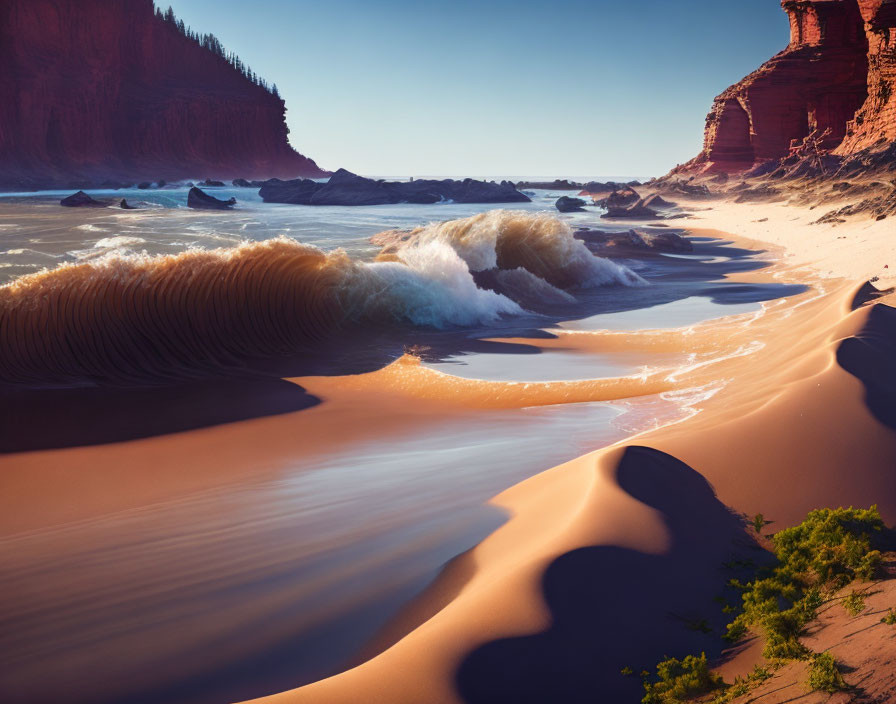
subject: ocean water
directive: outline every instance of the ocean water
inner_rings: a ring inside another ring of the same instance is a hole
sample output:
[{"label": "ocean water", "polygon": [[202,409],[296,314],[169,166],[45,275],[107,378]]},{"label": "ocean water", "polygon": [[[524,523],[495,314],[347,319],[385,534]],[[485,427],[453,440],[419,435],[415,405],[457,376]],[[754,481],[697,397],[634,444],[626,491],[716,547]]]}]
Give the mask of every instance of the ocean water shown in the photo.
[{"label": "ocean water", "polygon": [[[760,309],[762,302],[802,293],[795,285],[730,282],[728,276],[767,266],[761,255],[718,240],[693,237],[694,253],[604,261],[571,236],[578,226],[623,230],[644,224],[607,224],[597,209],[561,216],[552,207],[560,193],[533,191],[533,202],[495,213],[492,206],[446,204],[316,208],[262,203],[252,189],[208,189],[220,198],[237,197],[240,207],[224,213],[185,209],[186,189],[94,193],[95,197],[126,198],[141,211],[61,209],[62,193],[0,196],[0,277],[0,305],[15,312],[18,332],[39,324],[40,333],[19,336],[25,362],[4,361],[4,373],[22,375],[17,384],[0,387],[5,408],[0,463],[8,474],[35,465],[80,471],[81,447],[97,447],[107,463],[125,473],[146,465],[146,453],[160,452],[157,482],[193,472],[197,458],[239,478],[172,494],[147,504],[0,535],[0,623],[0,700],[12,702],[54,701],[203,703],[262,696],[335,673],[355,662],[369,640],[455,556],[472,547],[507,518],[485,502],[501,490],[550,467],[653,426],[685,418],[703,390],[605,403],[579,403],[431,418],[416,430],[378,438],[346,426],[343,446],[308,456],[289,436],[303,421],[305,399],[283,400],[284,386],[269,369],[234,372],[230,360],[242,351],[277,351],[287,372],[341,374],[381,368],[412,347],[430,369],[469,379],[536,382],[638,375],[648,365],[677,367],[684,359],[640,353],[586,354],[507,341],[552,336],[557,332],[673,328]],[[413,246],[399,244],[391,261],[373,261],[382,248],[369,242],[377,232],[423,227]],[[270,418],[283,425],[276,449],[229,442]],[[73,489],[70,501],[90,503],[115,487],[88,482]],[[143,441],[169,437],[192,459],[168,455]],[[210,445],[206,430],[231,429]],[[147,338],[162,346],[156,354],[145,353]],[[327,398],[306,405],[326,410]],[[372,425],[380,412],[365,410]],[[214,356],[228,346],[228,360]]]},{"label": "ocean water", "polygon": [[[60,214],[59,200],[71,194],[67,191],[47,191],[36,193],[0,193],[0,264],[0,283],[8,282],[17,276],[61,263],[82,261],[112,252],[128,253],[171,254],[191,248],[212,248],[234,246],[243,241],[260,241],[282,235],[328,251],[343,247],[353,258],[372,258],[380,249],[369,242],[370,237],[384,230],[413,228],[428,223],[467,217],[495,207],[480,204],[388,205],[349,208],[337,206],[306,207],[263,202],[255,188],[203,187],[205,191],[224,201],[234,196],[238,202],[232,211],[196,211],[186,207],[188,188],[102,190],[90,191],[91,197],[114,203],[124,199],[141,210],[130,211],[113,208],[103,210],[65,209],[72,221],[84,219],[84,223],[61,226],[55,222],[48,227],[41,215],[57,220]],[[551,211],[557,198],[570,192],[533,191],[532,203],[513,204],[513,209],[528,212]],[[31,212],[26,219],[4,211],[3,205],[26,204]],[[575,213],[564,217],[572,224],[594,221],[594,214]]]}]

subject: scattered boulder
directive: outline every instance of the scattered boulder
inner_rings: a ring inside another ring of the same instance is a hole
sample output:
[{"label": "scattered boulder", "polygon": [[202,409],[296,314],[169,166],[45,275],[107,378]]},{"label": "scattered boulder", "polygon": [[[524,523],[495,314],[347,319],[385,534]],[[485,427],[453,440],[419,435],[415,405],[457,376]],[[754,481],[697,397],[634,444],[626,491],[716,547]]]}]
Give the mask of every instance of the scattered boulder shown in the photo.
[{"label": "scattered boulder", "polygon": [[153,183],[149,182],[140,182],[137,187],[142,190],[146,190],[151,188]]},{"label": "scattered boulder", "polygon": [[617,255],[622,256],[630,255],[634,253],[658,252],[663,253],[684,253],[693,251],[693,246],[690,241],[673,231],[640,231],[630,230],[623,232],[610,232],[598,230],[583,229],[575,232],[575,237],[585,242],[590,248],[607,256]]},{"label": "scattered boulder", "polygon": [[106,203],[95,200],[83,191],[81,190],[61,200],[60,205],[67,207],[105,207]]},{"label": "scattered boulder", "polygon": [[226,185],[221,181],[209,179],[207,179],[200,184],[206,187],[223,187]]},{"label": "scattered boulder", "polygon": [[450,180],[418,180],[407,182],[378,181],[359,176],[341,168],[325,184],[308,179],[298,179],[287,181],[272,178],[262,184],[259,193],[264,201],[295,204],[355,206],[406,203],[431,204],[449,200],[458,203],[491,203],[530,202],[529,198],[517,190],[513,183],[506,181],[500,183],[477,181],[469,178],[462,181]]},{"label": "scattered boulder", "polygon": [[160,179],[156,184],[158,188],[162,188],[166,186],[167,185],[167,181]]},{"label": "scattered boulder", "polygon": [[562,196],[556,201],[555,206],[558,211],[566,213],[567,212],[575,212],[584,211],[585,201],[579,198],[573,198],[566,196]]},{"label": "scattered boulder", "polygon": [[623,186],[613,190],[606,198],[596,201],[595,204],[601,207],[608,208],[619,208],[627,206],[637,202],[640,198],[639,194],[632,188],[627,186]]},{"label": "scattered boulder", "polygon": [[134,210],[139,209],[135,206],[129,205],[126,199],[122,199],[120,203],[120,208],[126,210]]},{"label": "scattered boulder", "polygon": [[196,187],[192,187],[188,194],[188,207],[196,209],[207,209],[224,210],[232,208],[238,202],[233,197],[226,201],[218,199],[204,192]]},{"label": "scattered boulder", "polygon": [[607,212],[601,215],[602,218],[641,219],[653,219],[661,216],[646,204],[646,199],[640,199],[636,203],[620,206],[607,204]]},{"label": "scattered boulder", "polygon": [[241,178],[237,178],[232,181],[232,185],[235,187],[250,188],[250,187],[259,188],[266,182],[257,180],[251,181]]}]

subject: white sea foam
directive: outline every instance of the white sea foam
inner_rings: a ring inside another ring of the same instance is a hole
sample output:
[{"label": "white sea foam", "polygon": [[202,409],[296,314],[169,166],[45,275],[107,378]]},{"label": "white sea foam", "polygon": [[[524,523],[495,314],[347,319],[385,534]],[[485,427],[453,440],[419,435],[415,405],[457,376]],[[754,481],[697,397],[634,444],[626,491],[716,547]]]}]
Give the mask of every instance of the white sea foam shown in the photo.
[{"label": "white sea foam", "polygon": [[107,249],[129,247],[135,246],[146,243],[145,239],[138,237],[132,237],[120,235],[111,237],[103,238],[97,241],[94,247],[98,249]]}]

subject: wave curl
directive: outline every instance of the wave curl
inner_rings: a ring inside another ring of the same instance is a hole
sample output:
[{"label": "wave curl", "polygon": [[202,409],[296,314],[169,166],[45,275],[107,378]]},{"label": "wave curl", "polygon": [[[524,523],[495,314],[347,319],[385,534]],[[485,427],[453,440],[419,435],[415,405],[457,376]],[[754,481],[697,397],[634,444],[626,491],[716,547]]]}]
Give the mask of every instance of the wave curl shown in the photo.
[{"label": "wave curl", "polygon": [[243,365],[248,358],[300,354],[342,329],[352,326],[380,326],[391,323],[442,328],[490,323],[503,316],[523,315],[528,298],[570,303],[577,288],[602,285],[639,285],[644,281],[628,269],[592,255],[561,221],[549,216],[495,210],[466,219],[431,225],[400,235],[385,233],[377,238],[385,247],[375,262],[356,262],[341,251],[328,253],[284,237],[209,251],[192,250],[173,255],[155,256],[114,253],[22,277],[0,289],[0,381],[29,384],[90,383],[155,383],[200,376]]}]

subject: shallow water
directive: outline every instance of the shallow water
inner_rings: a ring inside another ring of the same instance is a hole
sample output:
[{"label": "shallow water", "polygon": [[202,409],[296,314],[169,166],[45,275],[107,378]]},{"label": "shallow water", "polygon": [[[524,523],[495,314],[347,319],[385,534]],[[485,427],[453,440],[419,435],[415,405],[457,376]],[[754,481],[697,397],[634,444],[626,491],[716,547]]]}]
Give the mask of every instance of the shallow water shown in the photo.
[{"label": "shallow water", "polygon": [[[443,564],[493,531],[506,517],[484,503],[500,491],[536,473],[636,432],[689,415],[686,394],[630,400],[426,417],[380,440],[346,426],[342,448],[309,454],[260,446],[233,457],[207,441],[202,429],[237,420],[264,423],[268,416],[301,425],[305,406],[273,403],[281,387],[252,378],[241,381],[241,395],[227,399],[202,386],[187,398],[165,391],[90,392],[76,389],[29,392],[2,441],[11,462],[30,459],[78,471],[79,445],[102,444],[103,457],[123,472],[153,449],[153,435],[198,429],[178,440],[240,478],[182,492],[124,510],[98,510],[88,519],[50,521],[0,537],[0,700],[14,702],[214,702],[259,696],[306,683],[344,669],[397,610],[431,581]],[[765,266],[754,254],[712,240],[697,240],[694,254],[625,261],[650,285],[601,287],[576,292],[575,301],[540,313],[503,317],[490,324],[440,330],[411,327],[343,352],[352,364],[375,369],[416,345],[426,366],[462,377],[511,381],[583,379],[637,374],[646,366],[678,366],[681,357],[639,353],[597,355],[501,342],[503,338],[549,337],[559,330],[630,330],[671,328],[760,309],[762,301],[800,293],[799,286],[733,284],[725,276]],[[311,208],[261,204],[250,189],[209,189],[220,197],[236,196],[244,206],[231,213],[206,213],[171,207],[185,192],[115,192],[116,197],[151,200],[161,207],[130,213],[82,210],[63,221],[53,199],[43,204],[29,198],[29,211],[0,205],[0,262],[18,262],[0,272],[8,278],[55,262],[85,260],[103,251],[169,253],[192,247],[215,247],[284,234],[325,249],[341,247],[364,260],[379,250],[366,240],[376,232],[476,214],[487,207],[460,205]],[[169,417],[144,433],[129,420],[128,401],[146,413]],[[84,484],[69,499],[89,502],[96,492],[115,495],[115,486]],[[607,228],[594,211],[567,217],[572,223]],[[559,194],[542,193],[524,210],[545,210]],[[188,459],[162,456],[178,472],[192,472]],[[83,427],[80,438],[55,426]],[[364,409],[372,426],[379,410]],[[222,415],[197,413],[217,405]],[[326,397],[305,405],[327,408]]]}]

